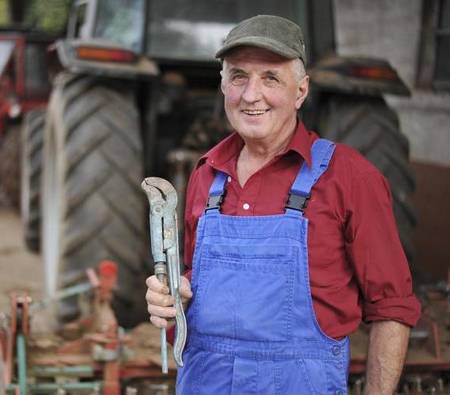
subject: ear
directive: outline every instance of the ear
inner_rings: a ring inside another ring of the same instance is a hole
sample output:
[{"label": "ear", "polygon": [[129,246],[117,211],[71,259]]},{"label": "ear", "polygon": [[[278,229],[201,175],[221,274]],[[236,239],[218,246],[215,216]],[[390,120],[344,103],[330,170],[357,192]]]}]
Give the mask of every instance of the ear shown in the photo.
[{"label": "ear", "polygon": [[309,91],[309,76],[305,75],[301,80],[299,83],[296,102],[295,105],[296,109],[299,110],[308,95]]},{"label": "ear", "polygon": [[225,71],[223,68],[220,72],[220,90],[221,90],[224,95],[225,93]]},{"label": "ear", "polygon": [[223,68],[220,72],[221,78],[220,87],[223,94],[224,94],[224,71]]}]

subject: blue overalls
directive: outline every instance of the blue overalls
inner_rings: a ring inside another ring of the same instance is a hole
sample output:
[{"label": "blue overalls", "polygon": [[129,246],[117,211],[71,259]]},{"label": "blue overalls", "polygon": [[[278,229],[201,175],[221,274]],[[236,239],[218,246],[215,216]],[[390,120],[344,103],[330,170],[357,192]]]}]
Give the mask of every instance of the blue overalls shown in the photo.
[{"label": "blue overalls", "polygon": [[338,341],[328,337],[321,331],[314,314],[309,281],[307,239],[308,221],[302,214],[312,187],[327,168],[334,151],[334,143],[320,138],[312,146],[312,169],[304,162],[292,186],[285,214],[262,216],[235,216],[223,215],[219,211],[227,175],[221,172],[217,173],[210,190],[208,205],[198,224],[196,246],[193,263],[192,289],[194,294],[188,313],[188,341],[183,357],[185,366],[177,371],[177,395],[302,395],[347,394],[347,379],[350,354],[348,337]]}]

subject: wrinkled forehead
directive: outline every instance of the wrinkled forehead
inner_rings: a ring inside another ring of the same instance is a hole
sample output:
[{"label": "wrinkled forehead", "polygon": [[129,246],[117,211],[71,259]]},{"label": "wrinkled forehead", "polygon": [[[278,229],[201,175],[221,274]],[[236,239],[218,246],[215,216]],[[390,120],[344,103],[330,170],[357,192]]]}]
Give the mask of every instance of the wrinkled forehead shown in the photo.
[{"label": "wrinkled forehead", "polygon": [[222,68],[225,71],[236,68],[244,69],[249,68],[276,69],[281,71],[286,70],[292,70],[292,65],[295,60],[285,58],[268,50],[255,47],[246,47],[239,47],[231,50],[223,60]]}]

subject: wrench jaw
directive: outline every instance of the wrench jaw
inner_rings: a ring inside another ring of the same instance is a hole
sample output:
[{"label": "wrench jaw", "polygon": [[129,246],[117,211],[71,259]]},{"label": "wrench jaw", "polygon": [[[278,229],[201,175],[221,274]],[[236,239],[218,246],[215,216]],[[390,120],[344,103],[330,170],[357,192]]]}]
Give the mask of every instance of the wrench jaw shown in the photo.
[{"label": "wrench jaw", "polygon": [[[171,212],[176,209],[177,203],[177,194],[175,189],[170,182],[162,178],[156,177],[148,177],[144,179],[141,185],[146,192],[152,188],[158,190],[160,195],[161,195],[164,202],[167,210]],[[150,202],[150,196],[149,199]]]},{"label": "wrench jaw", "polygon": [[[142,182],[141,187],[145,192],[149,201],[150,209],[149,217],[150,223],[151,245],[152,255],[156,266],[161,267],[160,274],[157,278],[161,281],[169,283],[170,293],[175,297],[176,318],[176,332],[174,348],[174,358],[178,366],[183,367],[182,355],[187,336],[187,325],[181,300],[179,289],[181,282],[177,219],[176,215],[177,197],[176,190],[167,180],[156,177],[148,177]],[[167,368],[167,351],[165,341],[165,330],[162,329],[161,336],[161,353],[163,361],[163,373]],[[167,275],[164,275],[162,268],[166,270]]]},{"label": "wrench jaw", "polygon": [[165,201],[160,190],[148,182],[146,178],[141,185],[147,196],[150,206],[149,217],[151,248],[152,255],[154,262],[166,262],[166,256],[164,252],[164,244],[163,227],[162,227],[164,211]]},{"label": "wrench jaw", "polygon": [[176,191],[172,185],[166,180],[158,177],[149,177],[144,179],[141,185],[142,189],[146,192],[150,207],[150,229],[152,244],[152,254],[155,261],[166,261],[161,255],[175,244],[177,235],[176,217],[175,217],[177,202],[177,196]]}]

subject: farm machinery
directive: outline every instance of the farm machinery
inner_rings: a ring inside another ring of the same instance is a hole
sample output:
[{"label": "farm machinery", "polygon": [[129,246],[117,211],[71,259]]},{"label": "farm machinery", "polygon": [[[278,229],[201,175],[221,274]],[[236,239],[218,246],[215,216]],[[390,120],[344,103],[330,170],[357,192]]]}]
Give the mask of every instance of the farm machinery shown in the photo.
[{"label": "farm machinery", "polygon": [[[46,299],[34,302],[25,292],[15,292],[10,295],[11,304],[9,313],[0,315],[0,394],[87,394],[110,395],[127,394],[170,395],[174,393],[176,367],[169,344],[168,374],[161,373],[160,332],[149,323],[144,323],[127,332],[119,326],[111,306],[112,294],[117,282],[117,265],[110,261],[102,261],[95,272],[92,268],[86,271],[86,279],[58,293],[52,300]],[[407,358],[397,394],[406,395],[450,395],[450,282],[425,287],[421,290],[424,312],[418,326],[412,330]],[[363,395],[368,327],[362,327],[351,337],[352,351],[349,386],[349,394]],[[53,305],[56,301],[78,295],[83,312],[79,319],[60,326],[54,322]]]},{"label": "farm machinery", "polygon": [[[98,266],[98,270],[88,269],[86,273],[86,279],[73,286],[58,292],[55,298],[35,302],[24,292],[13,292],[10,297],[11,304],[9,313],[1,315],[0,326],[0,393],[21,395],[30,394],[69,394],[73,393],[114,395],[142,393],[156,395],[168,395],[173,382],[175,362],[169,358],[170,373],[163,378],[160,367],[158,331],[148,323],[142,324],[129,333],[120,328],[111,307],[112,292],[117,282],[117,265],[110,261],[103,261]],[[53,324],[52,305],[55,301],[74,296],[78,296],[86,302],[86,312],[77,320],[58,328]]]}]

